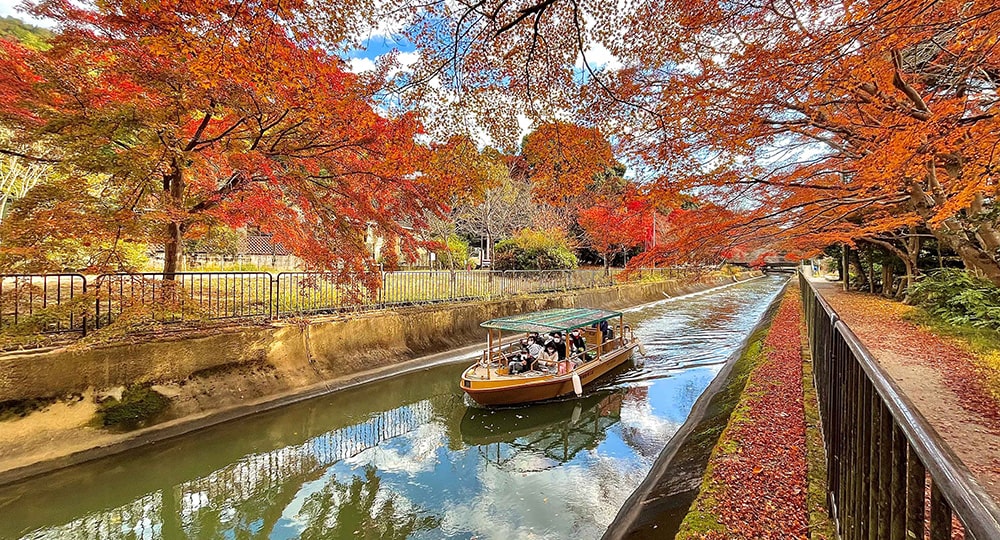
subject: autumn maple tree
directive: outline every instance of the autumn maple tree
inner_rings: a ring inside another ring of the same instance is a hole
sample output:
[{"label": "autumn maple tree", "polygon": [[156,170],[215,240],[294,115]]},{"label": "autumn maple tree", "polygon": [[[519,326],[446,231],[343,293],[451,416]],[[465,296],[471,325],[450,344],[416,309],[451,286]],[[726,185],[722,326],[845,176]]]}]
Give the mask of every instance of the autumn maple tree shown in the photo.
[{"label": "autumn maple tree", "polygon": [[539,199],[554,205],[564,204],[573,198],[584,194],[596,181],[595,177],[614,165],[612,149],[609,142],[599,129],[566,122],[548,122],[541,125],[526,137],[523,145],[522,154],[529,168],[532,181]]},{"label": "autumn maple tree", "polygon": [[602,256],[606,273],[609,268],[610,260],[617,251],[627,255],[628,250],[646,244],[651,238],[654,212],[644,200],[634,196],[621,200],[605,200],[579,211],[578,223],[582,228],[591,247]]},{"label": "autumn maple tree", "polygon": [[543,120],[582,122],[614,135],[614,150],[669,207],[680,196],[695,197],[710,223],[677,250],[699,252],[706,243],[748,252],[763,247],[809,253],[834,242],[867,242],[910,260],[924,235],[955,252],[967,266],[999,283],[995,169],[1000,132],[997,128],[1000,14],[991,0],[852,2],[797,0],[782,3],[738,4],[709,0],[652,2],[640,5],[568,0],[491,0],[455,6],[442,2],[423,3],[421,9],[435,16],[406,30],[423,54],[414,76],[434,74],[436,83],[459,96],[449,101],[478,111],[486,123],[502,103],[517,103]]},{"label": "autumn maple tree", "polygon": [[[401,221],[420,228],[421,216],[441,210],[433,186],[423,180],[418,168],[430,151],[413,140],[422,129],[413,114],[390,115],[373,110],[371,85],[346,70],[346,64],[322,45],[330,41],[333,24],[314,30],[336,10],[319,11],[307,2],[161,1],[152,3],[123,0],[94,3],[48,0],[32,5],[33,14],[51,19],[58,24],[47,51],[34,50],[0,39],[0,124],[18,133],[16,140],[0,149],[5,155],[52,164],[67,181],[114,207],[113,219],[93,228],[95,234],[125,237],[140,236],[165,248],[164,272],[169,279],[179,267],[184,236],[215,223],[238,227],[253,223],[315,267],[353,271],[375,264],[364,243],[367,226],[388,239],[410,238],[412,232]],[[19,151],[32,143],[59,149],[54,158]],[[87,220],[86,212],[72,219]]]}]

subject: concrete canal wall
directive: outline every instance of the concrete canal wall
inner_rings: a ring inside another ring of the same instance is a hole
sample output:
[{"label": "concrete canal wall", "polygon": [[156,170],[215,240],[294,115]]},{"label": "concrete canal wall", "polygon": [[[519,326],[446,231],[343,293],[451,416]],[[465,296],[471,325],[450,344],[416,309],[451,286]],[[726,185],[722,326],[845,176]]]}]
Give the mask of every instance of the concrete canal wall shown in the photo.
[{"label": "concrete canal wall", "polygon": [[[385,366],[483,340],[482,321],[511,314],[557,307],[587,306],[617,309],[662,299],[665,293],[672,296],[703,290],[734,281],[729,277],[717,277],[691,283],[655,282],[553,294],[533,295],[499,301],[415,306],[403,309],[256,326],[215,329],[196,335],[152,340],[140,343],[107,345],[86,349],[72,347],[0,356],[0,402],[52,397],[142,383],[157,383],[176,386],[165,391],[173,397],[190,396],[198,402],[179,407],[178,414],[204,408],[203,402],[214,407]],[[737,278],[746,279],[756,274],[748,273]]]},{"label": "concrete canal wall", "polygon": [[755,366],[754,353],[762,347],[784,296],[789,293],[787,283],[781,292],[775,296],[753,329],[730,357],[719,374],[698,398],[684,423],[667,443],[643,481],[626,501],[604,534],[602,540],[630,540],[648,538],[674,538],[693,501],[698,495],[710,456],[743,393],[750,374]]},{"label": "concrete canal wall", "polygon": [[[195,336],[106,346],[84,350],[67,349],[1,356],[0,365],[0,414],[37,399],[45,406],[20,418],[0,421],[0,485],[121,452],[339,390],[442,363],[466,362],[478,352],[485,335],[479,325],[483,320],[524,311],[577,306],[624,308],[733,283],[758,276],[758,272],[731,277],[715,277],[687,283],[666,282],[636,284],[567,293],[532,296],[493,302],[422,306],[398,310],[273,325],[217,329]],[[125,432],[97,427],[98,401],[137,383],[153,383],[153,389],[169,398],[169,407],[148,426]]]}]

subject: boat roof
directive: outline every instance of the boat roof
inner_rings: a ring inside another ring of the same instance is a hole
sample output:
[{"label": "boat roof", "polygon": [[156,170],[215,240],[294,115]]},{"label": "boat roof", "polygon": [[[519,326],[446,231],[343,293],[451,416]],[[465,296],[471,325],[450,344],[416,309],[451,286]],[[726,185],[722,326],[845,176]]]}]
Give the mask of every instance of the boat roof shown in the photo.
[{"label": "boat roof", "polygon": [[621,312],[587,308],[557,308],[542,311],[526,313],[490,320],[482,323],[481,327],[524,332],[547,332],[569,330],[587,326],[606,320],[621,316]]}]

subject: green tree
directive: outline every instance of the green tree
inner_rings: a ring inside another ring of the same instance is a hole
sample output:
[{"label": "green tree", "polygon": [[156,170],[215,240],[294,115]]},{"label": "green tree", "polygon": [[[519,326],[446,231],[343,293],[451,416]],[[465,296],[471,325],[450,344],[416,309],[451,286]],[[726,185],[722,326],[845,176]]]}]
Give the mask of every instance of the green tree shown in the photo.
[{"label": "green tree", "polygon": [[434,251],[437,260],[443,269],[455,270],[456,269],[464,268],[469,258],[469,243],[455,234],[448,235],[444,244]]},{"label": "green tree", "polygon": [[524,229],[511,238],[498,243],[495,250],[494,267],[499,270],[550,270],[571,269],[576,267],[578,263],[577,258],[569,246],[565,232],[559,229],[541,230]]}]

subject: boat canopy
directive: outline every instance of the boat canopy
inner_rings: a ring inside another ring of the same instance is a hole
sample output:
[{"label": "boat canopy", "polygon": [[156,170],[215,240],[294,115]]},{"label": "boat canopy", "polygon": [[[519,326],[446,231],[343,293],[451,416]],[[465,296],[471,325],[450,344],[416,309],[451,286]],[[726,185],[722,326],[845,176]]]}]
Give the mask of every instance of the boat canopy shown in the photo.
[{"label": "boat canopy", "polygon": [[622,316],[621,312],[584,308],[559,308],[522,314],[490,320],[482,323],[481,327],[523,332],[537,332],[541,333],[557,331],[567,331],[577,328],[585,327],[602,321]]}]

